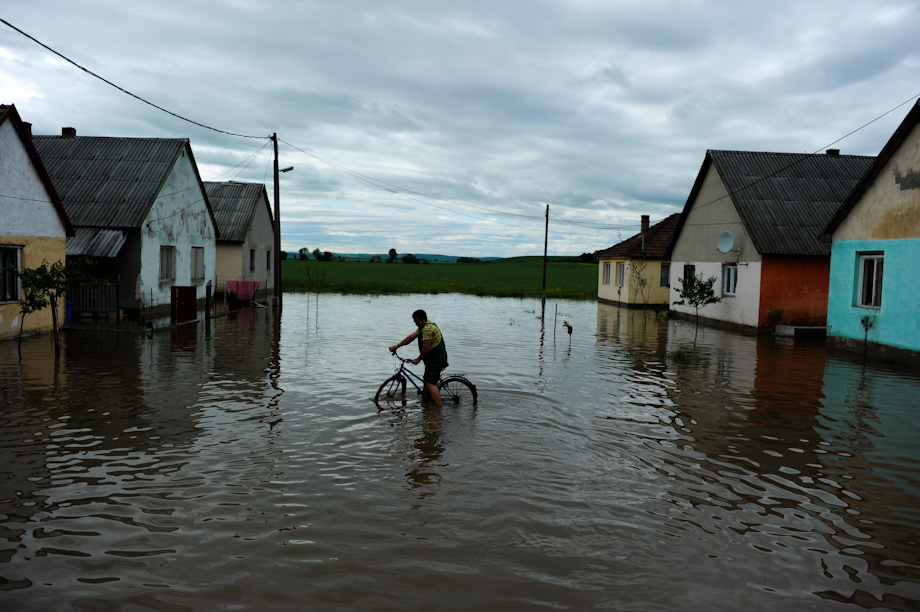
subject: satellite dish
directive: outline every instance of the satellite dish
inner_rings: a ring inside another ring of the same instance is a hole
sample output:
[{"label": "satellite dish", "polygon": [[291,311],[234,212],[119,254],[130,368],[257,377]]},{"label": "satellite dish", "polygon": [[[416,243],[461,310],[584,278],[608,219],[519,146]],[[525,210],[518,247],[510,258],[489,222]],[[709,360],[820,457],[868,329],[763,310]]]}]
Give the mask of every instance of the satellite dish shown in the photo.
[{"label": "satellite dish", "polygon": [[720,252],[724,254],[729,252],[732,248],[734,244],[734,237],[731,231],[725,231],[719,236],[717,244],[717,248]]}]

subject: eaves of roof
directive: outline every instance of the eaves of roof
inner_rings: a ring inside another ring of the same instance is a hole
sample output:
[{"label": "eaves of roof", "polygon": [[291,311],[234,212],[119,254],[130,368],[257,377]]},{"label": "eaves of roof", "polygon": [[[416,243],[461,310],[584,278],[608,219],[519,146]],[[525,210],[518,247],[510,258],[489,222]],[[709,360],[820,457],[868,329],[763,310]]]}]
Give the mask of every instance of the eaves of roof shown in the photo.
[{"label": "eaves of roof", "polygon": [[918,99],[902,122],[885,145],[870,167],[858,183],[851,191],[843,203],[829,221],[823,231],[825,239],[828,239],[872,185],[881,172],[914,129],[920,122],[920,99]]}]

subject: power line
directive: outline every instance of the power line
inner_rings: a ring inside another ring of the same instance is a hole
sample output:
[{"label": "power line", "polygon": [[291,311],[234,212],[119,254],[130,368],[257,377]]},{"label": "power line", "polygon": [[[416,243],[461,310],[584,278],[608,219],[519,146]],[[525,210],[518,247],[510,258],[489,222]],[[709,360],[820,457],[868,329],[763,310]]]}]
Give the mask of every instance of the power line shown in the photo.
[{"label": "power line", "polygon": [[915,94],[906,100],[859,127],[832,142],[827,144],[811,153],[803,154],[803,156],[771,173],[735,190],[706,203],[694,206],[695,210],[718,202],[750,188],[791,168],[820,153],[821,151],[826,150],[841,141],[881,119],[901,107],[917,99],[920,94]]},{"label": "power line", "polygon": [[256,139],[269,138],[265,136],[256,136],[240,134],[218,129],[182,116],[145,99],[123,88],[86,68],[13,25],[4,19],[0,18],[1,22],[22,35],[81,70],[126,94],[138,100],[172,116],[179,119],[203,128],[216,132],[232,136]]}]

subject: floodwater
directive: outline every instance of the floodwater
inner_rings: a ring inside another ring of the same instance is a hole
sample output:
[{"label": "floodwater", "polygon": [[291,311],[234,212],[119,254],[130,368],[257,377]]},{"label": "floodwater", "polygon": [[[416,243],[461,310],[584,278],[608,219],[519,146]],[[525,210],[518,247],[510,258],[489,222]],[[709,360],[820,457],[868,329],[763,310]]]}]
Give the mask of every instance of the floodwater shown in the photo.
[{"label": "floodwater", "polygon": [[[12,610],[587,610],[920,610],[920,374],[909,369],[828,355],[821,343],[750,337],[589,302],[547,301],[544,324],[539,301],[440,295],[377,297],[287,294],[281,314],[264,308],[160,333],[72,332],[56,365],[48,336],[25,339],[20,360],[14,342],[0,343],[0,609]],[[423,408],[414,396],[404,405],[378,410],[371,398],[394,366],[385,348],[412,332],[411,311],[422,306],[445,333],[453,373],[465,373],[479,388],[479,406]]]}]

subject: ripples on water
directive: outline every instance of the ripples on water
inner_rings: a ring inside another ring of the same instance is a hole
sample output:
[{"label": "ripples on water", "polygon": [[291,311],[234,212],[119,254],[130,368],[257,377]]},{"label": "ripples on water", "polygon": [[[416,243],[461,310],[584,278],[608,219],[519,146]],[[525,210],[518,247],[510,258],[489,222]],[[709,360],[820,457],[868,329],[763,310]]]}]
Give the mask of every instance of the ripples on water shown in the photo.
[{"label": "ripples on water", "polygon": [[[281,317],[262,309],[155,336],[84,332],[68,334],[65,358],[55,367],[47,337],[26,339],[20,361],[15,342],[0,343],[0,447],[4,459],[0,496],[0,604],[3,610],[402,609],[453,610],[471,609],[788,610],[916,609],[920,604],[919,381],[916,374],[827,356],[822,346],[754,338],[662,320],[589,302],[548,302],[544,327],[537,302],[451,295],[382,297],[288,295]],[[422,410],[416,400],[379,412],[369,399],[393,369],[385,347],[411,332],[410,313],[420,305],[445,330],[452,371],[466,373],[480,386],[480,406]],[[575,326],[571,338],[561,326],[563,318]]]}]

